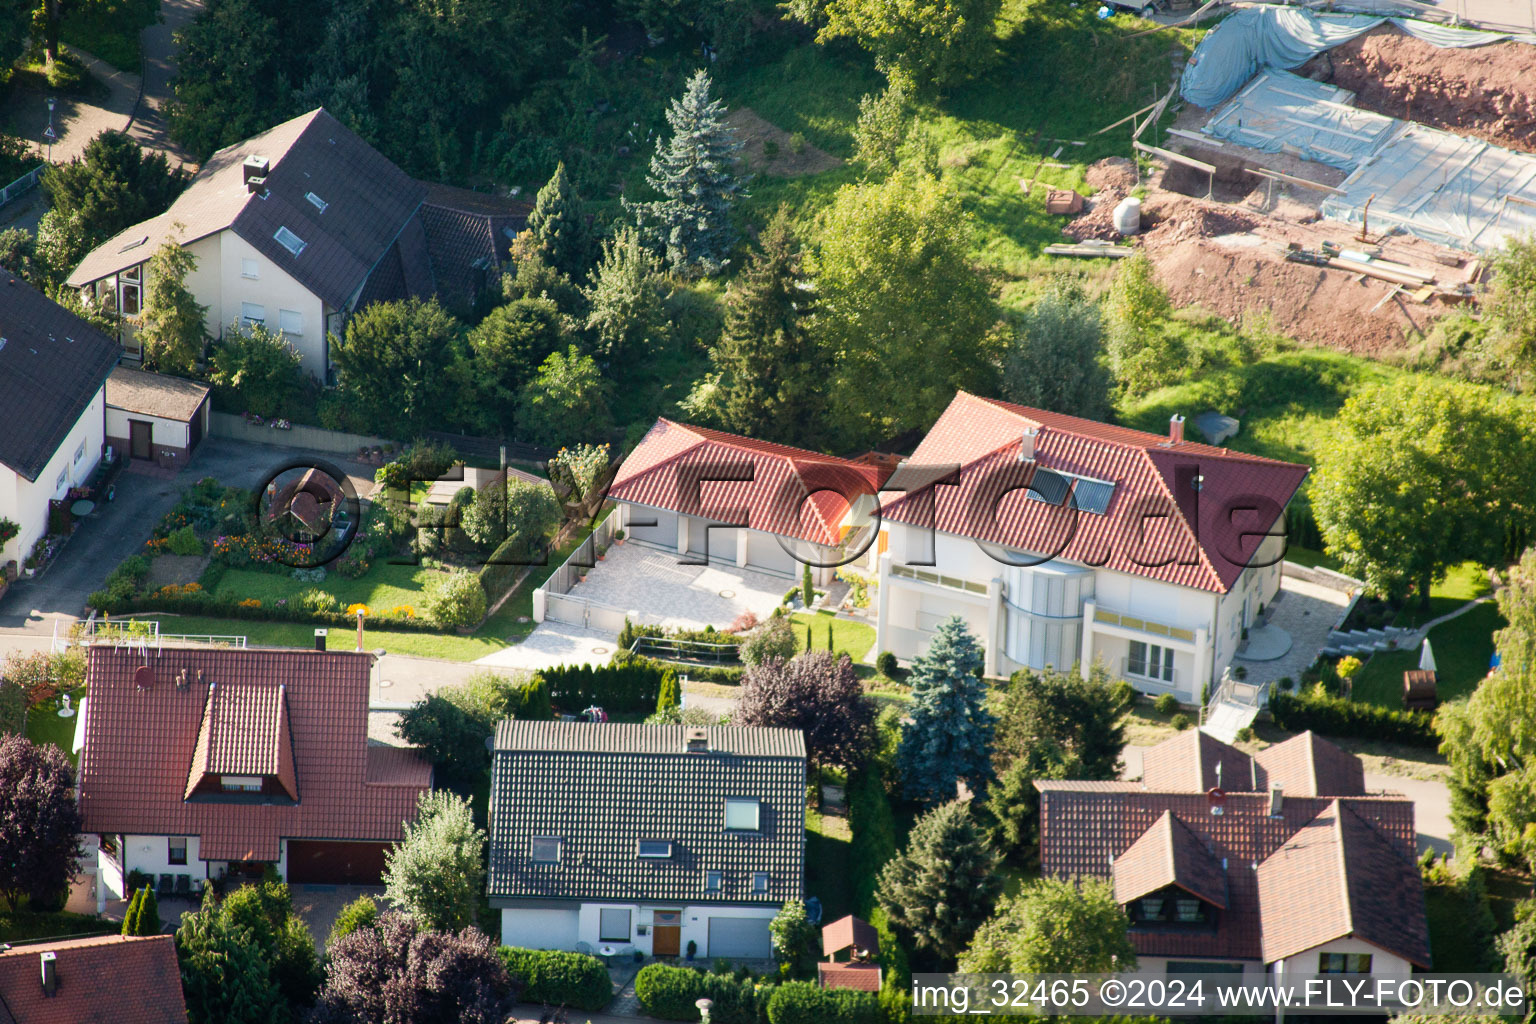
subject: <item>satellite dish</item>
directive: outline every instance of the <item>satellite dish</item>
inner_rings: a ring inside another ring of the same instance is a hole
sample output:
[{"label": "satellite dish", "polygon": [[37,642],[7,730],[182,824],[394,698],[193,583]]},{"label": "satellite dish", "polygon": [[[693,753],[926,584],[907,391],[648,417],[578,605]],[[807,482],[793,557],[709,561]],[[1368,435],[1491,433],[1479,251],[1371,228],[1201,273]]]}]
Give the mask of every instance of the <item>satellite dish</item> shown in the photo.
[{"label": "satellite dish", "polygon": [[149,665],[144,665],[135,669],[134,676],[134,683],[136,688],[146,690],[152,688],[154,681],[154,671]]}]

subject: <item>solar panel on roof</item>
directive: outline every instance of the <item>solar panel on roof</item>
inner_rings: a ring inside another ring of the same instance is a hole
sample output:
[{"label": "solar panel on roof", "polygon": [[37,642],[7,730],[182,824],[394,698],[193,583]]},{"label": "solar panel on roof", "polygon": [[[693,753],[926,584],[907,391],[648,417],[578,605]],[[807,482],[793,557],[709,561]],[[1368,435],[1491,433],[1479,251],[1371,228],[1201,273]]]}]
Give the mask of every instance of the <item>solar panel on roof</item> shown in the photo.
[{"label": "solar panel on roof", "polygon": [[1105,514],[1115,492],[1115,483],[1078,477],[1073,492],[1075,503],[1080,510],[1100,515]]},{"label": "solar panel on roof", "polygon": [[1028,485],[1026,495],[1031,499],[1053,505],[1060,505],[1065,499],[1070,485],[1068,479],[1058,472],[1038,466]]}]

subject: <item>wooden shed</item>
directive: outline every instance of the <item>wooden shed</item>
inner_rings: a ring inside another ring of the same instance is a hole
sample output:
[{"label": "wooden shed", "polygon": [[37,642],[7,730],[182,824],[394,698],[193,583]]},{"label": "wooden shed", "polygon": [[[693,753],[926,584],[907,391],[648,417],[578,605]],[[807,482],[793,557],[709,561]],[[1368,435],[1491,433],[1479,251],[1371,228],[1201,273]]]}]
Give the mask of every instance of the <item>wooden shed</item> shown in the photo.
[{"label": "wooden shed", "polygon": [[1437,705],[1437,672],[1418,669],[1404,671],[1403,705],[1406,710],[1433,710]]}]

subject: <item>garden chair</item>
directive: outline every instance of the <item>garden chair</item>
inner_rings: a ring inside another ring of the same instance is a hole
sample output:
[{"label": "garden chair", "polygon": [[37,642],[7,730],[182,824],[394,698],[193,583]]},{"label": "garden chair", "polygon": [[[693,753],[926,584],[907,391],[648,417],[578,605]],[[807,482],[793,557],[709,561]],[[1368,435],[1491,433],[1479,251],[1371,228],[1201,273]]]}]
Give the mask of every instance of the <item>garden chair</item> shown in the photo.
[{"label": "garden chair", "polygon": [[173,875],[168,873],[159,874],[159,882],[157,892],[157,896],[169,896],[174,894],[174,886],[175,884]]},{"label": "garden chair", "polygon": [[179,874],[176,876],[175,891],[176,895],[186,897],[191,895],[191,876],[187,874]]}]

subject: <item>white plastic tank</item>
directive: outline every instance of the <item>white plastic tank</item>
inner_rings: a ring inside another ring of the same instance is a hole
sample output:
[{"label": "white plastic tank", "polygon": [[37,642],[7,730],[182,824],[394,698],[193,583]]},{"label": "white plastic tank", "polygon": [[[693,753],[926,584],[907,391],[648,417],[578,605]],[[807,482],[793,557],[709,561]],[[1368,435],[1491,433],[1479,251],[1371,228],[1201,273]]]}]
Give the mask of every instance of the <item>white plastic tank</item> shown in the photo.
[{"label": "white plastic tank", "polygon": [[1127,197],[1117,204],[1113,211],[1112,218],[1113,227],[1120,234],[1124,236],[1137,234],[1140,229],[1140,221],[1141,199],[1134,197]]}]

